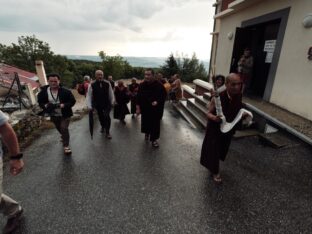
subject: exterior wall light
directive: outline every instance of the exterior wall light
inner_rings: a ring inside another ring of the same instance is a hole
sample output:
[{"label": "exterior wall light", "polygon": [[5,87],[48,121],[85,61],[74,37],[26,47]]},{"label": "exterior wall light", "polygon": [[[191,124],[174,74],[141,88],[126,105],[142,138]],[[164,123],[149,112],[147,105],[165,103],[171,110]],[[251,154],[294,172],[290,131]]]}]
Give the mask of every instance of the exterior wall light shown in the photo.
[{"label": "exterior wall light", "polygon": [[304,17],[303,22],[302,22],[304,27],[307,28],[311,28],[312,26],[312,13],[310,13]]}]

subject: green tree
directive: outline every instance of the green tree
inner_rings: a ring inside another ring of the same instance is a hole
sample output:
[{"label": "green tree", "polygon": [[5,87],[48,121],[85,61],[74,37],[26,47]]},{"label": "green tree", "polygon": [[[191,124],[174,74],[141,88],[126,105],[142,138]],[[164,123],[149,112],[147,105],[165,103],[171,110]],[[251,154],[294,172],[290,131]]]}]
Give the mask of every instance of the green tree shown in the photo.
[{"label": "green tree", "polygon": [[127,71],[128,72],[131,68],[131,67],[127,61],[123,59],[124,58],[119,55],[113,56],[109,56],[103,51],[101,51],[98,53],[102,60],[102,63],[105,74],[105,76],[110,75],[112,75],[114,80],[129,78],[125,76]]},{"label": "green tree", "polygon": [[132,67],[130,66],[125,72],[125,76],[126,78],[130,78],[134,77],[141,80],[144,78],[144,72],[145,68],[141,67]]},{"label": "green tree", "polygon": [[64,86],[68,88],[73,88],[74,86],[75,78],[74,80],[75,76],[74,73],[68,70],[66,70],[62,75],[61,80],[61,84]]},{"label": "green tree", "polygon": [[179,73],[179,69],[178,64],[173,54],[171,53],[170,55],[165,62],[165,63],[161,68],[161,70],[164,75],[164,76],[169,78],[173,75],[177,73]]},{"label": "green tree", "polygon": [[31,72],[36,72],[35,65],[35,60],[41,60],[44,62],[44,66],[47,73],[55,72],[61,74],[62,80],[65,79],[66,86],[70,87],[73,82],[75,78],[76,68],[74,62],[68,60],[65,56],[59,55],[55,55],[50,49],[49,44],[38,39],[34,36],[24,36],[18,37],[18,44],[12,43],[11,45],[7,46],[0,44],[0,60],[1,60],[10,65],[12,65]]},{"label": "green tree", "polygon": [[[54,55],[49,46],[48,43],[38,40],[35,35],[32,36],[24,36],[18,37],[18,44],[13,43],[9,46],[0,45],[0,50],[1,60],[4,60],[6,63],[11,64],[23,69],[34,72],[35,70],[35,60],[43,60],[47,65],[51,63]],[[45,70],[49,70],[47,66]]]},{"label": "green tree", "polygon": [[204,67],[203,63],[200,63],[196,56],[196,55],[194,52],[191,59],[187,58],[183,58],[183,63],[181,75],[182,76],[182,80],[186,82],[191,82],[195,79],[200,79],[204,80],[207,76],[207,73]]},{"label": "green tree", "polygon": [[182,81],[187,82],[191,82],[195,79],[203,79],[203,80],[207,77],[207,73],[202,62],[201,64],[200,62],[197,58],[195,53],[194,53],[191,58],[185,57],[187,56],[177,54],[175,58],[172,53],[170,55],[166,61],[166,63],[162,68],[162,72],[168,77],[176,73],[180,74],[181,78]]}]

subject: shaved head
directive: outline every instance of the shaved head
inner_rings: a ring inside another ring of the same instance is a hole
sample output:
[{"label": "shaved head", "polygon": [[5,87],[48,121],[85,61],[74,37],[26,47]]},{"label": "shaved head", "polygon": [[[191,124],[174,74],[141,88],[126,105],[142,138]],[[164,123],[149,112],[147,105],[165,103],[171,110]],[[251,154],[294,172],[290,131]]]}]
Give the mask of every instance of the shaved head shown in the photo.
[{"label": "shaved head", "polygon": [[225,84],[227,89],[227,91],[230,96],[240,94],[242,91],[242,83],[241,79],[239,75],[235,73],[230,73],[226,78]]},{"label": "shaved head", "polygon": [[104,72],[101,70],[96,70],[95,73],[95,77],[97,80],[102,79],[103,79],[104,75]]}]

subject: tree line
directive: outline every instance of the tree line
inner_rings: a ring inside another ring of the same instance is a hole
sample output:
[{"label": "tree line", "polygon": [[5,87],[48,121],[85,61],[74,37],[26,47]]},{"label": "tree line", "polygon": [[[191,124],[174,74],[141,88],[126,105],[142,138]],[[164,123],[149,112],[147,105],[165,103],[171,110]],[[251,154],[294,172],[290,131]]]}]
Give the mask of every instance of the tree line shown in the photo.
[{"label": "tree line", "polygon": [[[73,60],[69,59],[65,56],[56,54],[52,51],[48,43],[40,40],[34,35],[30,36],[19,36],[17,44],[13,43],[7,46],[0,43],[0,61],[13,66],[35,73],[35,60],[43,60],[46,72],[47,73],[56,72],[60,74],[62,78],[62,85],[69,87],[75,87],[76,84],[82,82],[84,75],[94,76],[94,70],[101,69],[105,71],[105,75],[112,75],[115,80],[135,77],[139,79],[143,79],[144,73],[144,67],[132,67],[121,55],[111,56],[107,55],[104,51],[100,51],[98,54],[102,61],[98,62],[85,60]],[[185,82],[191,82],[195,79],[206,79],[207,73],[202,62],[201,64],[194,53],[191,58],[184,57],[179,55],[175,56],[172,54],[167,58],[163,66],[153,69],[157,72],[163,73],[165,77],[169,78],[176,73],[180,74],[181,80]]]}]

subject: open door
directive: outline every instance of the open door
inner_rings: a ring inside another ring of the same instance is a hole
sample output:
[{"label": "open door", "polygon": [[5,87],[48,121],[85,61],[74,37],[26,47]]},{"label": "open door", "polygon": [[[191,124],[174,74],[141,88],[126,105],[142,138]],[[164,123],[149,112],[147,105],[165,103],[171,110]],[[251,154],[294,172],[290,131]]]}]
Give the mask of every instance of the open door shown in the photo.
[{"label": "open door", "polygon": [[[235,39],[233,47],[232,59],[231,63],[230,72],[237,72],[237,64],[244,51],[245,48],[250,48],[253,59],[253,67],[249,85],[249,87],[245,90],[247,95],[252,96],[258,97],[262,98],[267,84],[268,77],[270,70],[272,59],[274,52],[275,43],[277,39],[278,31],[279,31],[280,19],[275,20],[266,22],[260,24],[252,25],[248,27],[242,28],[236,28]],[[274,45],[270,50],[266,48],[271,44]]]},{"label": "open door", "polygon": [[248,28],[236,28],[235,37],[233,48],[232,57],[231,63],[230,72],[237,72],[237,64],[239,60],[243,53],[244,49],[248,47],[251,48],[252,46],[252,39],[253,31],[255,30]]}]

